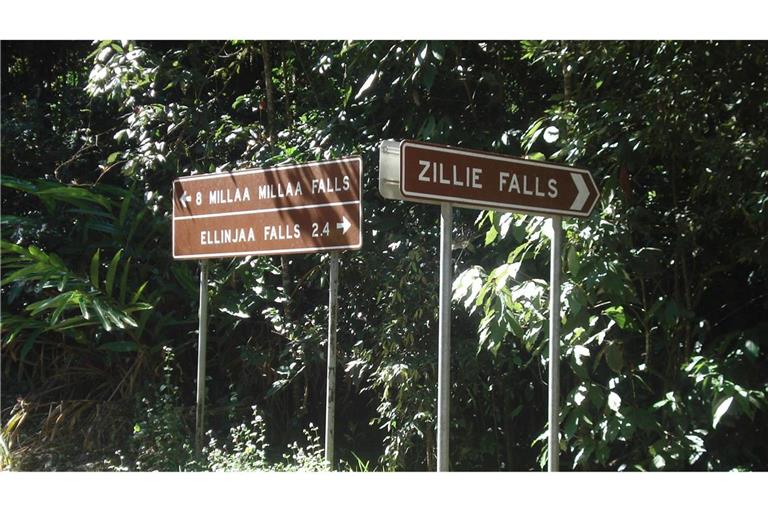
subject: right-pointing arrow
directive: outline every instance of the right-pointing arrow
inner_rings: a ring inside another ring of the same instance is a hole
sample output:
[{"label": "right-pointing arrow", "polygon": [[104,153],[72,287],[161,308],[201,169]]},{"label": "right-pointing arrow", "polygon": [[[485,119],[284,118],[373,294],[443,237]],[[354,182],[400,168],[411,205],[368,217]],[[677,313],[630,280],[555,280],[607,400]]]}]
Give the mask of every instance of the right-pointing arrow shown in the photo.
[{"label": "right-pointing arrow", "polygon": [[347,220],[345,216],[343,216],[342,222],[336,224],[337,229],[342,229],[342,234],[346,234],[347,230],[351,227],[351,224],[348,219]]},{"label": "right-pointing arrow", "polygon": [[580,211],[583,207],[587,200],[589,196],[589,190],[584,179],[580,174],[576,173],[572,173],[571,175],[578,192],[570,209]]}]

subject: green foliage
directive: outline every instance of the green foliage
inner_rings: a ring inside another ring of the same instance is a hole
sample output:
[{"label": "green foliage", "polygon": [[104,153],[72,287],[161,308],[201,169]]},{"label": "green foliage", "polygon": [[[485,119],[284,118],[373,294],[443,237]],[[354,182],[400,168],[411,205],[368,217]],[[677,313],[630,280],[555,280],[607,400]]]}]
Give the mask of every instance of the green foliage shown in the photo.
[{"label": "green foliage", "polygon": [[311,424],[304,432],[306,446],[295,442],[291,443],[287,448],[280,461],[272,461],[267,458],[267,452],[269,445],[266,441],[266,428],[263,418],[258,412],[257,408],[253,406],[253,418],[249,425],[241,424],[230,429],[230,445],[219,448],[215,439],[211,437],[207,451],[207,469],[211,471],[272,471],[283,472],[306,471],[329,471],[329,466],[325,459],[317,428]]},{"label": "green foliage", "polygon": [[244,471],[267,470],[269,466],[266,456],[266,451],[269,445],[266,441],[266,427],[262,416],[258,414],[257,408],[253,407],[253,418],[249,425],[243,424],[230,428],[231,448],[224,447],[219,448],[215,439],[210,439],[207,456],[209,469],[213,471]]},{"label": "green foliage", "polygon": [[281,460],[276,462],[268,459],[265,420],[253,406],[253,417],[249,424],[244,423],[231,427],[229,431],[229,442],[220,447],[215,437],[211,436],[201,459],[196,458],[189,441],[193,436],[179,412],[182,407],[177,379],[177,365],[172,349],[164,347],[163,383],[155,390],[150,398],[142,398],[138,406],[139,420],[134,424],[131,440],[126,451],[117,451],[112,459],[120,461],[115,464],[109,459],[105,461],[108,468],[117,471],[141,470],[148,471],[179,471],[204,469],[210,471],[321,471],[328,470],[316,427],[311,424],[305,432],[306,446],[294,442],[288,446]]},{"label": "green foliage", "polygon": [[138,408],[141,412],[140,420],[134,424],[130,447],[131,453],[135,455],[135,463],[131,469],[158,471],[181,471],[193,463],[193,449],[189,441],[192,437],[183,420],[183,416],[179,414],[179,389],[174,380],[175,359],[172,349],[163,346],[164,359],[163,380],[152,398],[142,398]]},{"label": "green foliage", "polygon": [[[585,221],[565,222],[563,349],[569,370],[564,376],[566,400],[562,408],[562,451],[574,468],[667,469],[731,467],[718,454],[722,440],[734,434],[721,424],[735,400],[751,422],[765,407],[765,378],[753,378],[765,366],[743,349],[732,352],[733,339],[766,338],[766,326],[744,312],[765,308],[765,295],[744,297],[734,282],[766,283],[765,265],[757,257],[765,248],[753,228],[765,224],[765,189],[755,157],[766,152],[764,134],[753,131],[753,115],[726,103],[692,102],[694,97],[738,98],[746,94],[745,83],[725,80],[722,67],[703,79],[701,70],[712,65],[753,70],[763,48],[715,43],[694,46],[677,43],[619,43],[612,45],[584,43],[526,43],[527,57],[545,66],[565,84],[544,116],[535,120],[523,134],[523,149],[593,169],[602,191],[599,212]],[[523,241],[515,232],[508,262],[491,270],[472,268],[457,278],[454,298],[472,312],[483,306],[478,340],[495,355],[507,341],[534,352],[530,339],[547,315],[546,301],[524,303],[512,295],[523,286],[536,286],[549,240],[529,230]],[[755,461],[756,444],[749,442],[729,451],[729,460]],[[491,221],[486,233],[486,246],[506,238],[491,212],[478,225]],[[742,378],[726,377],[714,359],[741,367]],[[553,145],[540,139],[546,125],[557,127],[560,136]],[[607,85],[619,86],[617,76],[633,76],[622,89],[621,102]],[[508,275],[530,275],[515,286],[504,285]],[[539,435],[540,465],[546,462],[545,434]],[[738,143],[743,135],[736,125],[752,131],[751,144]],[[740,256],[728,254],[726,238],[736,241]],[[714,289],[714,275],[731,276]],[[540,324],[519,329],[531,317],[539,319]],[[737,322],[722,309],[741,313]],[[742,198],[734,210],[733,196]],[[711,171],[721,165],[724,172]]]}]

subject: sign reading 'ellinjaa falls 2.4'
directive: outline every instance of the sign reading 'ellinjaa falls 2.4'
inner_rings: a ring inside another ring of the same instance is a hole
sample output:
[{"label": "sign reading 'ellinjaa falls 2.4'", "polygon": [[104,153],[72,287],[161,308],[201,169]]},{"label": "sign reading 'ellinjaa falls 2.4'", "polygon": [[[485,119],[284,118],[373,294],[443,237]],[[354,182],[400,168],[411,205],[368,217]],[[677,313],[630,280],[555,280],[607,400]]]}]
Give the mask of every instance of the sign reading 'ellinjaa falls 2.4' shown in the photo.
[{"label": "sign reading 'ellinjaa falls 2.4'", "polygon": [[173,182],[173,257],[179,259],[194,259],[254,255],[302,253],[347,249],[359,249],[362,243],[361,227],[362,223],[361,186],[362,163],[360,156],[345,159],[263,169],[244,170],[228,173],[206,174],[181,178]]}]

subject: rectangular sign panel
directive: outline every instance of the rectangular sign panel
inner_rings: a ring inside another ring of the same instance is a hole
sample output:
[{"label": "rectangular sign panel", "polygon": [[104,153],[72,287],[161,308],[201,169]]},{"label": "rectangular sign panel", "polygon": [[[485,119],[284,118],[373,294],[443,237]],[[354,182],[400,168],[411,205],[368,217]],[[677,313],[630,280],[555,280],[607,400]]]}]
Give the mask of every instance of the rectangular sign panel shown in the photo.
[{"label": "rectangular sign panel", "polygon": [[192,176],[175,180],[173,184],[173,257],[177,259],[198,259],[252,255],[303,253],[360,248],[362,244],[362,207],[361,203],[362,161],[359,156],[345,159],[271,168]]},{"label": "rectangular sign panel", "polygon": [[595,183],[588,171],[567,166],[514,158],[497,154],[412,141],[402,141],[400,145],[400,191],[406,199],[438,201],[491,209],[516,210],[537,213],[584,217],[590,214],[599,196]]}]

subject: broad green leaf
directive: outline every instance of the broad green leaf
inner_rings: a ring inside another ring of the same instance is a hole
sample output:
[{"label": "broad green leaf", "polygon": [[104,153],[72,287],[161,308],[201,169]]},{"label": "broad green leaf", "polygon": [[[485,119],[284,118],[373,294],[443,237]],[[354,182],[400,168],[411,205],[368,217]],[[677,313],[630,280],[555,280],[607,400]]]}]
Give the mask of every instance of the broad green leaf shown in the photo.
[{"label": "broad green leaf", "polygon": [[127,314],[125,314],[125,313],[121,315],[122,322],[127,325],[134,328],[138,327],[138,325],[136,321],[131,317]]},{"label": "broad green leaf", "polygon": [[498,232],[495,226],[491,225],[487,231],[486,233],[484,246],[487,246],[494,242],[498,236]]},{"label": "broad green leaf", "polygon": [[90,276],[91,284],[94,288],[99,289],[99,269],[100,249],[97,249],[93,256],[91,260],[90,267]]},{"label": "broad green leaf", "polygon": [[62,302],[66,302],[68,299],[70,294],[59,294],[54,296],[28,305],[25,309],[30,312],[34,316],[47,309],[58,307]]},{"label": "broad green leaf", "polygon": [[113,324],[120,329],[124,329],[125,325],[122,320],[121,315],[115,311],[107,305],[104,305],[103,310],[104,313],[108,318],[111,322]]},{"label": "broad green leaf", "polygon": [[87,320],[90,320],[90,315],[85,302],[81,296],[80,301],[79,299],[78,304],[80,308],[82,317]]},{"label": "broad green leaf", "polygon": [[146,281],[137,289],[131,298],[130,303],[131,304],[135,304],[138,300],[142,293],[144,289],[147,285],[149,281]]},{"label": "broad green leaf", "polygon": [[623,329],[626,324],[626,318],[623,306],[614,306],[607,308],[604,312],[608,317],[614,320],[619,327]]},{"label": "broad green leaf", "polygon": [[73,329],[76,329],[88,326],[98,325],[98,322],[83,319],[82,317],[73,317],[62,321],[50,327],[48,330],[52,330],[56,332],[61,332]]},{"label": "broad green leaf", "polygon": [[607,402],[609,408],[615,412],[619,411],[621,404],[621,398],[616,392],[610,391]]},{"label": "broad green leaf", "polygon": [[101,323],[103,328],[107,331],[112,331],[112,326],[109,322],[106,314],[104,310],[100,301],[97,299],[92,302],[92,304]]},{"label": "broad green leaf", "polygon": [[434,57],[439,61],[443,61],[445,53],[445,44],[441,41],[435,41],[431,43],[431,52]]},{"label": "broad green leaf", "polygon": [[72,296],[78,292],[73,291],[60,295],[61,299],[59,304],[52,314],[50,318],[50,324],[53,325],[57,324],[58,320],[65,309],[72,305]]},{"label": "broad green leaf", "polygon": [[123,252],[123,249],[119,249],[113,257],[108,268],[105,284],[105,288],[107,295],[111,296],[114,284],[118,264]]},{"label": "broad green leaf", "polygon": [[378,74],[378,70],[370,74],[366,80],[358,91],[354,98],[356,100],[363,96],[372,86],[377,78]]},{"label": "broad green leaf", "polygon": [[735,397],[731,396],[721,400],[715,410],[713,417],[713,428],[716,428],[722,418],[728,410]]},{"label": "broad green leaf", "polygon": [[67,202],[72,204],[79,205],[84,201],[98,204],[108,209],[110,205],[109,200],[105,197],[82,188],[73,185],[69,186],[57,185],[35,193],[39,198],[57,200]]},{"label": "broad green leaf", "polygon": [[120,304],[125,304],[125,300],[127,295],[127,283],[131,261],[131,257],[129,257],[124,265],[122,275],[121,275],[119,296],[118,299]]},{"label": "broad green leaf", "polygon": [[573,351],[574,357],[577,365],[582,366],[585,362],[584,360],[590,356],[590,349],[582,345],[575,345]]},{"label": "broad green leaf", "polygon": [[118,217],[118,225],[124,226],[131,203],[132,194],[132,190],[126,193],[121,205],[120,211]]},{"label": "broad green leaf", "polygon": [[760,354],[760,348],[755,342],[751,340],[747,340],[745,343],[745,349],[747,354],[753,359],[757,359]]}]

